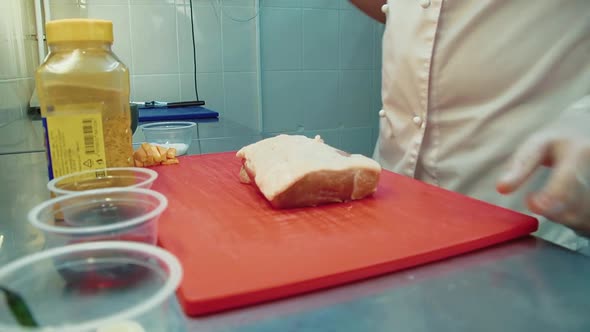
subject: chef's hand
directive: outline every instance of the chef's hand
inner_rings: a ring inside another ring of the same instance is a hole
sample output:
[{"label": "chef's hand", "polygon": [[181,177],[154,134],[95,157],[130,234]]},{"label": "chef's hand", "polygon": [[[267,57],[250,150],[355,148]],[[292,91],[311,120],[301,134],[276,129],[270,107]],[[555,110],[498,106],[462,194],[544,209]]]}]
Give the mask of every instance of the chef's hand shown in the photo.
[{"label": "chef's hand", "polygon": [[497,189],[500,193],[507,194],[514,191],[529,178],[538,167],[543,166],[551,167],[552,171],[546,184],[540,191],[531,193],[527,196],[527,205],[531,212],[542,215],[553,221],[557,222],[569,227],[582,235],[590,236],[590,124],[572,126],[563,126],[556,128],[550,128],[533,135],[518,148],[512,158],[504,175],[497,183]]}]

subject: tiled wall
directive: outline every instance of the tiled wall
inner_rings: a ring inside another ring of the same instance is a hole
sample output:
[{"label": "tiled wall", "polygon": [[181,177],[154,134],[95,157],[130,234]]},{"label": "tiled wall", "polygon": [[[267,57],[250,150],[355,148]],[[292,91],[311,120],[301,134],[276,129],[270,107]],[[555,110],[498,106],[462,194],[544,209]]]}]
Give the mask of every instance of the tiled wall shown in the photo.
[{"label": "tiled wall", "polygon": [[318,133],[330,144],[351,152],[371,155],[376,137],[380,99],[381,37],[384,27],[365,16],[345,0],[261,0],[261,39],[263,135],[271,135],[279,132],[302,133],[311,137]]},{"label": "tiled wall", "polygon": [[33,76],[38,63],[37,43],[32,36],[35,32],[35,15],[32,1],[12,1],[0,0],[0,125],[21,117],[25,112],[33,90],[34,83]]},{"label": "tiled wall", "polygon": [[[131,88],[133,101],[179,101],[195,100],[193,77],[193,57],[189,0],[51,0],[52,18],[89,17],[113,20],[115,35],[114,51],[130,69],[132,77]],[[238,22],[231,19],[249,18],[255,14],[254,1],[225,0],[221,2],[205,0],[193,0],[194,16],[199,98],[206,101],[206,106],[241,124],[258,130],[258,105],[256,21]]]},{"label": "tiled wall", "polygon": [[[281,132],[300,133],[312,136],[319,133],[328,143],[346,150],[370,155],[374,144],[380,99],[380,54],[382,27],[365,16],[345,0],[259,0],[193,0],[197,51],[199,95],[210,108],[221,113],[223,118],[236,125],[232,128],[210,125],[198,134],[214,145],[201,151],[234,149],[259,138]],[[89,17],[109,19],[114,22],[116,42],[113,49],[132,70],[132,101],[159,100],[169,101],[194,100],[192,54],[188,0],[51,0],[52,18]]]}]

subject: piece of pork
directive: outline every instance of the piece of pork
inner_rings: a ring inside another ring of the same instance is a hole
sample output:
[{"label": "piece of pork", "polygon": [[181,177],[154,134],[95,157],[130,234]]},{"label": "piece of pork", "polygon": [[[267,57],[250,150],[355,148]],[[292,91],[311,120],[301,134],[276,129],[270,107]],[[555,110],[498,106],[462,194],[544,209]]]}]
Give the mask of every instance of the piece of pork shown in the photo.
[{"label": "piece of pork", "polygon": [[348,154],[325,144],[319,136],[313,139],[298,135],[278,135],[244,147],[237,152],[237,157],[243,159],[243,165],[240,171],[240,182],[255,184],[274,208],[291,208],[309,206],[360,199],[368,196],[375,192],[382,167],[374,160],[358,154]]}]

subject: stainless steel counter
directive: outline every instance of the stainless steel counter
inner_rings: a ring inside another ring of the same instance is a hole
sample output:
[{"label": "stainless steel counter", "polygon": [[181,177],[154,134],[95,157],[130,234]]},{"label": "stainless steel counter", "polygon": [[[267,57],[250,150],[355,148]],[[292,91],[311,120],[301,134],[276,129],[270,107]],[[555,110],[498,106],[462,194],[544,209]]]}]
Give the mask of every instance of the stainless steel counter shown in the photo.
[{"label": "stainless steel counter", "polygon": [[27,153],[34,152],[40,152],[45,150],[43,140],[43,130],[41,121],[32,121],[29,117],[18,112],[5,111],[0,113],[0,155],[5,154]]},{"label": "stainless steel counter", "polygon": [[[524,239],[451,259],[328,290],[197,319],[189,319],[188,326],[190,331],[282,331],[475,331],[590,331],[590,258],[571,252],[530,236]],[[41,250],[44,238],[25,219],[27,210],[48,197],[44,189],[47,179],[44,153],[31,153],[0,155],[0,253],[0,266],[25,254]]]}]

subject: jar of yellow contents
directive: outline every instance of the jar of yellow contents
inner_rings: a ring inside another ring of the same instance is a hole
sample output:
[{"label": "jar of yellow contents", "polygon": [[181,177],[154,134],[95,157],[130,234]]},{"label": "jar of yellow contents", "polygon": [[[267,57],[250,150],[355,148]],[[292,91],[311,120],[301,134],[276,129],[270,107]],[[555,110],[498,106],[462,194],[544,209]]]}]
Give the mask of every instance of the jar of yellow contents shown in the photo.
[{"label": "jar of yellow contents", "polygon": [[103,168],[132,166],[133,149],[132,144],[131,117],[129,103],[129,70],[111,50],[114,38],[112,22],[103,20],[85,19],[68,19],[48,22],[46,26],[46,36],[50,51],[46,59],[36,72],[36,81],[46,142],[50,179],[81,171],[96,170],[96,174],[100,177]]}]

